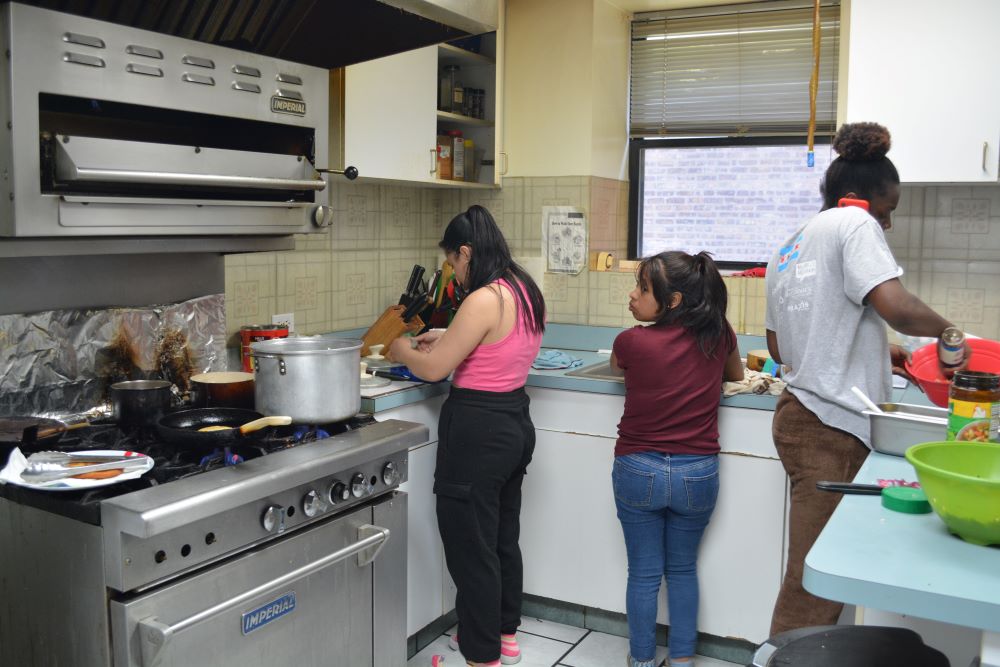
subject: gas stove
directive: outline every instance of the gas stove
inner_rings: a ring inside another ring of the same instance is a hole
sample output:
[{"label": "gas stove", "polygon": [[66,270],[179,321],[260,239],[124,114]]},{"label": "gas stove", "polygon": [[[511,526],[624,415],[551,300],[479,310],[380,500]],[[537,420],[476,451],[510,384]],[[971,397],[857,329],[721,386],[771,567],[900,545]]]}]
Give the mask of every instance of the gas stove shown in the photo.
[{"label": "gas stove", "polygon": [[[10,603],[0,610],[0,623],[18,640],[0,643],[0,664],[149,665],[203,664],[218,637],[233,634],[225,656],[211,661],[218,666],[259,664],[275,631],[256,633],[257,625],[299,608],[295,622],[282,622],[281,643],[289,656],[325,655],[366,650],[369,657],[350,662],[380,667],[405,664],[406,495],[397,489],[407,479],[408,449],[428,441],[428,428],[417,423],[359,417],[344,422],[306,427],[280,427],[224,452],[186,451],[147,432],[122,433],[115,425],[93,425],[66,434],[53,450],[124,449],[151,455],[156,465],[142,477],[86,491],[50,492],[0,484],[0,596]],[[330,634],[327,622],[341,613],[343,630]],[[95,630],[70,640],[67,634],[84,625]],[[38,646],[46,647],[47,659],[32,664]]]},{"label": "gas stove", "polygon": [[[88,490],[54,492],[0,484],[0,498],[103,528],[105,547],[125,558],[108,561],[108,582],[121,592],[145,586],[236,550],[389,492],[406,480],[407,448],[426,440],[423,426],[396,421],[379,422],[369,415],[360,415],[338,423],[276,427],[241,440],[239,446],[208,452],[164,441],[151,429],[121,430],[116,424],[97,424],[69,432],[50,449],[65,451],[108,449],[137,451],[154,458],[154,468],[139,478]],[[175,551],[181,558],[169,557]]]},{"label": "gas stove", "polygon": [[97,422],[87,427],[68,431],[61,439],[45,448],[53,451],[74,452],[92,450],[118,450],[138,452],[154,458],[154,467],[142,477],[92,489],[57,493],[29,489],[24,487],[0,485],[0,496],[100,526],[100,502],[110,498],[208,472],[217,468],[255,459],[276,452],[332,437],[377,423],[372,415],[361,414],[341,422],[313,425],[295,425],[269,428],[241,441],[238,446],[212,451],[195,450],[164,441],[153,428],[123,429],[113,422],[103,423]]}]

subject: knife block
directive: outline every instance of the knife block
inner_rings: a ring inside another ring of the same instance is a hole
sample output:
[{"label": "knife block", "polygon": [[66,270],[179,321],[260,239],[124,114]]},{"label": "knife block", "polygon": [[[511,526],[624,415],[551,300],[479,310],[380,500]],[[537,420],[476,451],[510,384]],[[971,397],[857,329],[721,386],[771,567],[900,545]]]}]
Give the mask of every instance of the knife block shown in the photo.
[{"label": "knife block", "polygon": [[397,338],[406,333],[416,333],[424,327],[424,323],[419,316],[412,317],[409,322],[402,321],[402,315],[406,307],[402,305],[394,305],[387,308],[362,337],[363,345],[361,351],[361,357],[367,356],[372,345],[380,344],[384,346],[383,350],[387,352],[390,344]]}]

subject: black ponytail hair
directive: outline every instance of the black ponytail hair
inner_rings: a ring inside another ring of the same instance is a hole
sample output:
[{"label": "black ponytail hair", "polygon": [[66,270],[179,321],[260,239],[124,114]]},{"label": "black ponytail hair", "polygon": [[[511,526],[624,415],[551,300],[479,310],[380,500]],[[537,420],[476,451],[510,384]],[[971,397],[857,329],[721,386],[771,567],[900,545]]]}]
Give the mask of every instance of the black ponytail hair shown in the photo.
[{"label": "black ponytail hair", "polygon": [[518,320],[524,322],[529,330],[535,333],[543,333],[545,328],[545,305],[542,293],[530,275],[512,259],[508,244],[492,216],[486,208],[474,204],[468,210],[451,219],[438,246],[448,252],[458,252],[462,245],[469,246],[471,251],[467,284],[463,286],[466,291],[471,292],[502,278],[511,283],[515,297],[522,315]]},{"label": "black ponytail hair", "polygon": [[[704,251],[691,255],[681,251],[667,251],[642,260],[637,270],[638,279],[645,281],[661,309],[655,324],[679,324],[694,335],[703,354],[709,358],[714,357],[727,329],[726,316],[728,292],[716,265],[708,252]],[[681,293],[681,301],[675,308],[669,308],[674,292]]]},{"label": "black ponytail hair", "polygon": [[885,196],[890,187],[900,183],[899,173],[887,155],[891,145],[891,136],[886,128],[876,123],[859,122],[840,126],[832,145],[838,156],[828,167],[820,188],[824,199],[823,210],[836,207],[840,199],[852,192],[862,199],[870,201],[877,197]]}]

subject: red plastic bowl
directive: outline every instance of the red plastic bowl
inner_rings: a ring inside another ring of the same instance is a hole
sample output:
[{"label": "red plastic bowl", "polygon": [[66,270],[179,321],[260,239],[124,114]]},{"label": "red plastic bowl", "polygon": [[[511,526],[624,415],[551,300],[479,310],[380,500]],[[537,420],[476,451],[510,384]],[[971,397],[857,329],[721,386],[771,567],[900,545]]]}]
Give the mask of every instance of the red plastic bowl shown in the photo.
[{"label": "red plastic bowl", "polygon": [[[930,400],[939,407],[947,407],[949,391],[951,383],[940,374],[937,357],[937,344],[931,343],[915,351],[906,366],[907,371],[915,378]],[[967,340],[972,350],[968,370],[996,373],[1000,374],[1000,342],[984,339],[971,339]]]}]

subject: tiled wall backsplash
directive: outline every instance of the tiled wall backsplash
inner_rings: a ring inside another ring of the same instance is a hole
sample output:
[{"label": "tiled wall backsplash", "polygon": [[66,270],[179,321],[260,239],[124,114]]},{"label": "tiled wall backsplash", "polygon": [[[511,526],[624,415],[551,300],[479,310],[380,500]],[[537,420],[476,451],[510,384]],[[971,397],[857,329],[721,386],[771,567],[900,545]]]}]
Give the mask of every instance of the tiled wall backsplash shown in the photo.
[{"label": "tiled wall backsplash", "polygon": [[1000,186],[929,186],[925,187],[904,187],[899,205],[893,219],[893,227],[886,235],[895,256],[905,271],[903,284],[938,312],[964,330],[980,336],[1000,340]]},{"label": "tiled wall backsplash", "polygon": [[[456,190],[341,182],[333,185],[334,226],[325,234],[298,236],[294,251],[226,256],[227,327],[230,338],[245,324],[269,323],[272,314],[294,312],[297,333],[308,334],[369,326],[385,307],[397,301],[413,264],[420,263],[432,271],[444,259],[437,245],[446,222],[472,204],[483,204],[495,215],[517,259],[539,276],[542,259],[542,207],[552,205],[574,206],[586,212],[590,250],[612,251],[618,259],[626,257],[628,183],[596,177],[505,178],[503,190]],[[887,239],[904,271],[903,284],[961,328],[981,336],[1000,339],[1000,186],[905,186]],[[625,327],[635,323],[626,305],[635,280],[630,272],[594,272],[585,269],[578,275],[545,273],[542,285],[551,322]],[[766,298],[763,279],[726,277],[730,295],[729,318],[738,332],[763,335]]]},{"label": "tiled wall backsplash", "polygon": [[307,335],[370,325],[388,304],[396,302],[405,287],[412,265],[419,263],[431,271],[442,262],[437,245],[444,225],[461,209],[465,193],[453,190],[342,182],[333,183],[331,195],[335,224],[324,233],[296,236],[296,250],[226,256],[227,331],[231,348],[236,345],[234,337],[242,325],[270,323],[273,314],[294,313],[296,333]]}]

